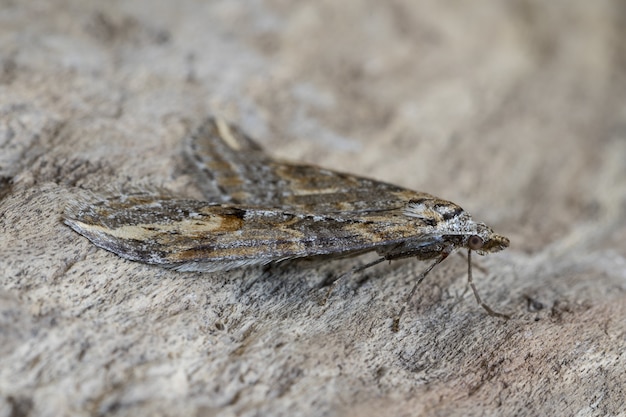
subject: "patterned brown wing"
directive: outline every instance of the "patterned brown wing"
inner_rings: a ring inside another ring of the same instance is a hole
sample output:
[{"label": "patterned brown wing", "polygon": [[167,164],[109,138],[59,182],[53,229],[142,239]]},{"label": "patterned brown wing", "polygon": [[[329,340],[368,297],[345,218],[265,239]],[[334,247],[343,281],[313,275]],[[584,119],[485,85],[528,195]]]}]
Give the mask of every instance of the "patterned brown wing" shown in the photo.
[{"label": "patterned brown wing", "polygon": [[65,223],[100,247],[127,259],[158,265],[184,271],[217,271],[253,265],[262,265],[283,260],[317,256],[344,257],[375,250],[381,253],[389,253],[402,246],[412,253],[420,252],[425,245],[436,243],[439,239],[425,223],[398,213],[371,214],[349,218],[331,215],[325,216],[210,203],[192,200],[179,200],[147,195],[137,197],[110,198],[96,202],[75,202],[66,209]]},{"label": "patterned brown wing", "polygon": [[274,207],[295,212],[312,212],[319,213],[377,211],[401,208],[410,200],[433,197],[428,194],[411,191],[397,186],[353,175],[341,173],[311,165],[307,165],[278,161],[268,156],[255,142],[239,129],[215,118],[210,118],[188,137],[186,145],[187,155],[197,169],[205,196],[210,200],[252,206]]}]

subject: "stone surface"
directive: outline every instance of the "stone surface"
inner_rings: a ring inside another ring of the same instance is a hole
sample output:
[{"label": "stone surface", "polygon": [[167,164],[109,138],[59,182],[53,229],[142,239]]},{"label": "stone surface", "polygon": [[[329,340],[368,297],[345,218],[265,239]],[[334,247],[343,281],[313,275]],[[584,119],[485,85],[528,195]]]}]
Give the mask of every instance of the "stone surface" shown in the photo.
[{"label": "stone surface", "polygon": [[[187,415],[210,416],[618,415],[625,413],[626,283],[626,11],[623,1],[412,1],[156,1],[2,0],[0,21],[0,415]],[[261,277],[262,271],[246,270],[223,274],[183,274],[126,261],[95,247],[58,221],[66,203],[83,190],[113,190],[119,187],[164,187],[183,196],[201,197],[179,153],[184,134],[209,113],[218,113],[246,129],[274,155],[385,180],[454,201],[513,241],[508,251],[480,259],[473,275],[482,296],[494,309],[513,315],[507,322],[487,316],[466,289],[465,260],[453,256],[427,277],[409,306],[397,334],[389,328],[416,276],[427,266],[412,259],[383,264],[341,283],[327,305],[319,305],[324,292],[317,284],[364,260],[345,260],[317,266],[291,265]]]}]

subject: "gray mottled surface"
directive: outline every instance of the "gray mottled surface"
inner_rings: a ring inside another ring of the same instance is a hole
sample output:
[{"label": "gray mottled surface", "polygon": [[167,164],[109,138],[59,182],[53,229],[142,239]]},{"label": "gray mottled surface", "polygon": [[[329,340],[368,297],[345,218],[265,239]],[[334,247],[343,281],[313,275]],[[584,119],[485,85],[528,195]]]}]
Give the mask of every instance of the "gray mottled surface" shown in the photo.
[{"label": "gray mottled surface", "polygon": [[[0,416],[115,415],[281,416],[454,415],[624,415],[626,330],[626,11],[623,1],[364,1],[81,1],[1,1],[0,15]],[[209,113],[219,113],[251,133],[273,154],[385,180],[454,201],[513,241],[508,251],[476,260],[486,272],[475,270],[476,285],[489,305],[514,316],[508,323],[487,316],[466,290],[465,260],[453,256],[426,278],[408,309],[398,333],[391,332],[391,321],[424,264],[409,260],[380,265],[342,283],[324,307],[318,283],[355,265],[354,259],[313,266],[289,265],[265,275],[256,269],[225,274],[183,274],[125,261],[92,245],[58,221],[65,204],[86,190],[163,187],[183,196],[199,198],[200,193],[180,154],[180,142],[185,133]]]}]

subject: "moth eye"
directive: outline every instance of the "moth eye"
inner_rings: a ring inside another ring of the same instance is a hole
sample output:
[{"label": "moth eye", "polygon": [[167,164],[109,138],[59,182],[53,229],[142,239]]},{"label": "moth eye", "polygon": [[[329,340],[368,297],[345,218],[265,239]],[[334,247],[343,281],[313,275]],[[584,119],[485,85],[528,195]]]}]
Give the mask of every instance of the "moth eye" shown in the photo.
[{"label": "moth eye", "polygon": [[484,242],[482,238],[476,235],[471,235],[468,241],[469,248],[473,250],[477,250],[481,248],[483,246]]}]

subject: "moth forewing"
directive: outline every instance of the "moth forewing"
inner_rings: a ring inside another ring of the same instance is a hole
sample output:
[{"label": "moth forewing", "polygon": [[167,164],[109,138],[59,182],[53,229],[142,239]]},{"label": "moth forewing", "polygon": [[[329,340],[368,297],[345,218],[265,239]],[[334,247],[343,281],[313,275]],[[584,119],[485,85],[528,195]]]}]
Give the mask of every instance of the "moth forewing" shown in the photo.
[{"label": "moth forewing", "polygon": [[375,250],[391,259],[400,258],[398,249],[408,245],[411,254],[419,257],[415,248],[426,248],[438,237],[424,232],[422,224],[404,216],[391,216],[377,212],[341,213],[322,215],[291,212],[276,209],[216,204],[193,200],[183,200],[159,197],[149,200],[143,195],[135,204],[132,197],[123,199],[113,198],[79,211],[66,214],[65,222],[97,245],[127,259],[179,269],[200,271],[221,269],[229,266],[263,264],[284,260],[315,256],[347,256]]}]

